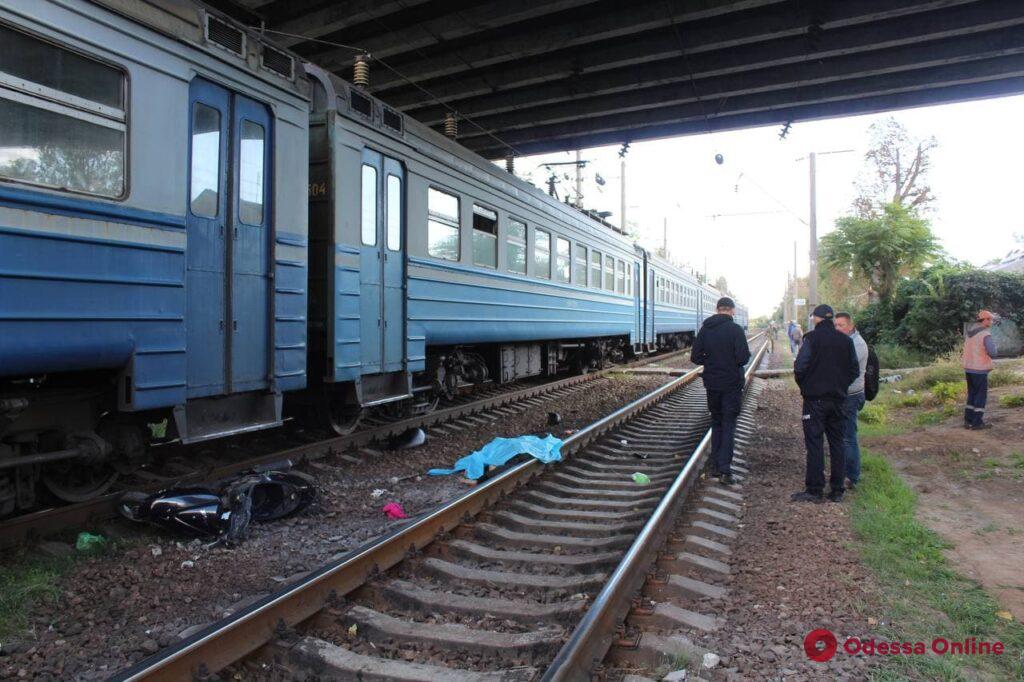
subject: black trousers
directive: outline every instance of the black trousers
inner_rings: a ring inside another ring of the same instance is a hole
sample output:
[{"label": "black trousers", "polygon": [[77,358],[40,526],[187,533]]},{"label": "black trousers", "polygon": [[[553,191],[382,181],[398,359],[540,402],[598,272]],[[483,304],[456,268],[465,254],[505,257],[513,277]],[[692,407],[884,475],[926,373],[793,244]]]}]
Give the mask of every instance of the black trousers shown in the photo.
[{"label": "black trousers", "polygon": [[982,425],[987,400],[988,382],[988,373],[965,373],[967,384],[967,394],[965,414],[965,423],[971,426],[977,426]]},{"label": "black trousers", "polygon": [[824,471],[824,439],[828,439],[830,458],[830,471],[829,484],[833,492],[843,491],[845,470],[844,429],[843,400],[805,399],[803,403],[802,421],[806,451],[806,467],[805,488],[807,492],[817,495],[822,494],[825,482]]},{"label": "black trousers", "polygon": [[711,417],[712,436],[711,447],[711,458],[716,474],[731,474],[731,464],[734,454],[735,432],[742,401],[742,388],[724,391],[707,390],[707,402]]}]

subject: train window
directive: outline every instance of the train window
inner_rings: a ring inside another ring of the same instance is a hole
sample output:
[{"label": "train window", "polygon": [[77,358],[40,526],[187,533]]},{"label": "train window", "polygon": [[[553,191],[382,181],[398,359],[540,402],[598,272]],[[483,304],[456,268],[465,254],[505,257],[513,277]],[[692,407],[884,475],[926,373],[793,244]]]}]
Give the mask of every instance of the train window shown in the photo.
[{"label": "train window", "polygon": [[626,266],[625,277],[626,281],[625,285],[627,295],[632,295],[632,263],[627,263]]},{"label": "train window", "polygon": [[214,217],[218,215],[221,138],[221,116],[218,110],[198,102],[193,105],[191,152],[191,174],[190,205],[192,214],[202,217]]},{"label": "train window", "polygon": [[430,187],[428,193],[428,254],[435,257],[450,260],[459,260],[460,241],[459,198],[453,195]]},{"label": "train window", "polygon": [[592,250],[591,255],[590,286],[594,288],[601,288],[602,258],[602,253]]},{"label": "train window", "polygon": [[614,291],[614,283],[615,261],[614,257],[606,256],[604,266],[604,289],[611,291]]},{"label": "train window", "polygon": [[620,260],[616,262],[616,291],[621,294],[625,294],[625,265],[624,261]]},{"label": "train window", "polygon": [[397,176],[389,174],[387,178],[387,246],[389,250],[398,252],[401,248],[402,200],[402,180]]},{"label": "train window", "polygon": [[474,204],[473,209],[473,230],[472,237],[473,259],[474,264],[493,268],[497,268],[497,213],[490,209]]},{"label": "train window", "polygon": [[243,119],[240,126],[239,185],[239,217],[242,222],[252,225],[259,225],[263,224],[264,206],[264,163],[265,131],[262,125]]},{"label": "train window", "polygon": [[538,228],[535,232],[534,259],[534,273],[540,278],[550,279],[551,259],[550,255],[551,249],[551,234]]},{"label": "train window", "polygon": [[377,242],[377,169],[372,166],[363,164],[362,169],[361,222],[361,236],[363,245],[375,246]]},{"label": "train window", "polygon": [[557,236],[556,241],[556,251],[555,274],[556,280],[563,282],[570,282],[570,242],[566,239]]},{"label": "train window", "polygon": [[506,252],[507,266],[509,271],[521,274],[526,274],[526,242],[527,228],[526,224],[515,219],[510,219],[506,244]]},{"label": "train window", "polygon": [[574,283],[581,286],[587,286],[588,263],[587,253],[587,249],[584,245],[576,244],[574,248],[574,255],[573,278]]},{"label": "train window", "polygon": [[0,28],[0,108],[0,176],[19,181],[70,191],[120,198],[125,192],[126,139],[125,74],[118,69],[59,46],[6,27]]}]

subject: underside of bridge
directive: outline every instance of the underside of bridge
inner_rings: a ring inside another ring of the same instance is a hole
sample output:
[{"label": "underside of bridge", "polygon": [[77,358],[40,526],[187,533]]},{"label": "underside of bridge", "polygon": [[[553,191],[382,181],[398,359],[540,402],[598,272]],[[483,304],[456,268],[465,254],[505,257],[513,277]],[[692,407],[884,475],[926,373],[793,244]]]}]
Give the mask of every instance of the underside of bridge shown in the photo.
[{"label": "underside of bridge", "polygon": [[1017,0],[214,0],[211,4],[251,25],[264,25],[281,44],[349,80],[355,55],[368,52],[372,71],[369,90],[386,103],[440,130],[447,111],[459,113],[459,141],[489,158],[530,154],[746,127],[866,113],[1024,92],[1024,2]]}]

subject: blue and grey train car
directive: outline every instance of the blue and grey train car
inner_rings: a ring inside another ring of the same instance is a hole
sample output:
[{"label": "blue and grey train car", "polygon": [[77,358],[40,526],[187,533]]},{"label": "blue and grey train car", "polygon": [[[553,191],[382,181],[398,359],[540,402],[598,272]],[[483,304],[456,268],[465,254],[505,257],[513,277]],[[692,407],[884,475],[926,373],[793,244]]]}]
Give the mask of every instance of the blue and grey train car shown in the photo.
[{"label": "blue and grey train car", "polygon": [[361,408],[423,396],[450,395],[461,385],[555,373],[563,365],[581,371],[631,351],[640,340],[639,257],[630,240],[500,169],[429,128],[407,118],[356,88],[316,67],[307,65],[313,88],[314,112],[311,123],[310,245],[312,290],[328,292],[322,297],[313,292],[310,309],[310,382],[328,395],[339,429],[352,422]]},{"label": "blue and grey train car", "polygon": [[305,386],[308,87],[297,60],[233,23],[186,3],[144,3],[125,0],[5,0],[0,6],[0,514],[31,505],[37,479],[66,501],[100,493],[112,479],[110,461],[125,465],[144,456],[147,424],[168,418],[169,430],[187,442],[281,423],[281,394]]},{"label": "blue and grey train car", "polygon": [[653,255],[647,255],[648,278],[650,282],[650,293],[647,303],[651,310],[650,316],[654,347],[661,349],[679,349],[691,343],[704,318],[701,294],[702,285],[692,273]]}]

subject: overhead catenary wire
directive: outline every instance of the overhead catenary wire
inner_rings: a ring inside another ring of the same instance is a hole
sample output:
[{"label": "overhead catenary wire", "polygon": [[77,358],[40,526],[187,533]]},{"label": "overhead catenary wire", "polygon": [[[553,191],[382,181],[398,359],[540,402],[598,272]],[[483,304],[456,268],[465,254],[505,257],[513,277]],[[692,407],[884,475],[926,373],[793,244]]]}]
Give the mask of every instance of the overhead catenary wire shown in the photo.
[{"label": "overhead catenary wire", "polygon": [[264,33],[273,34],[331,46],[338,48],[350,50],[376,62],[409,85],[415,88],[429,98],[431,102],[442,107],[457,119],[466,122],[517,156],[522,154],[513,146],[467,116],[462,114],[456,109],[382,59],[374,55],[362,47],[310,37],[304,35],[268,29],[261,26],[250,26],[251,29]]}]

